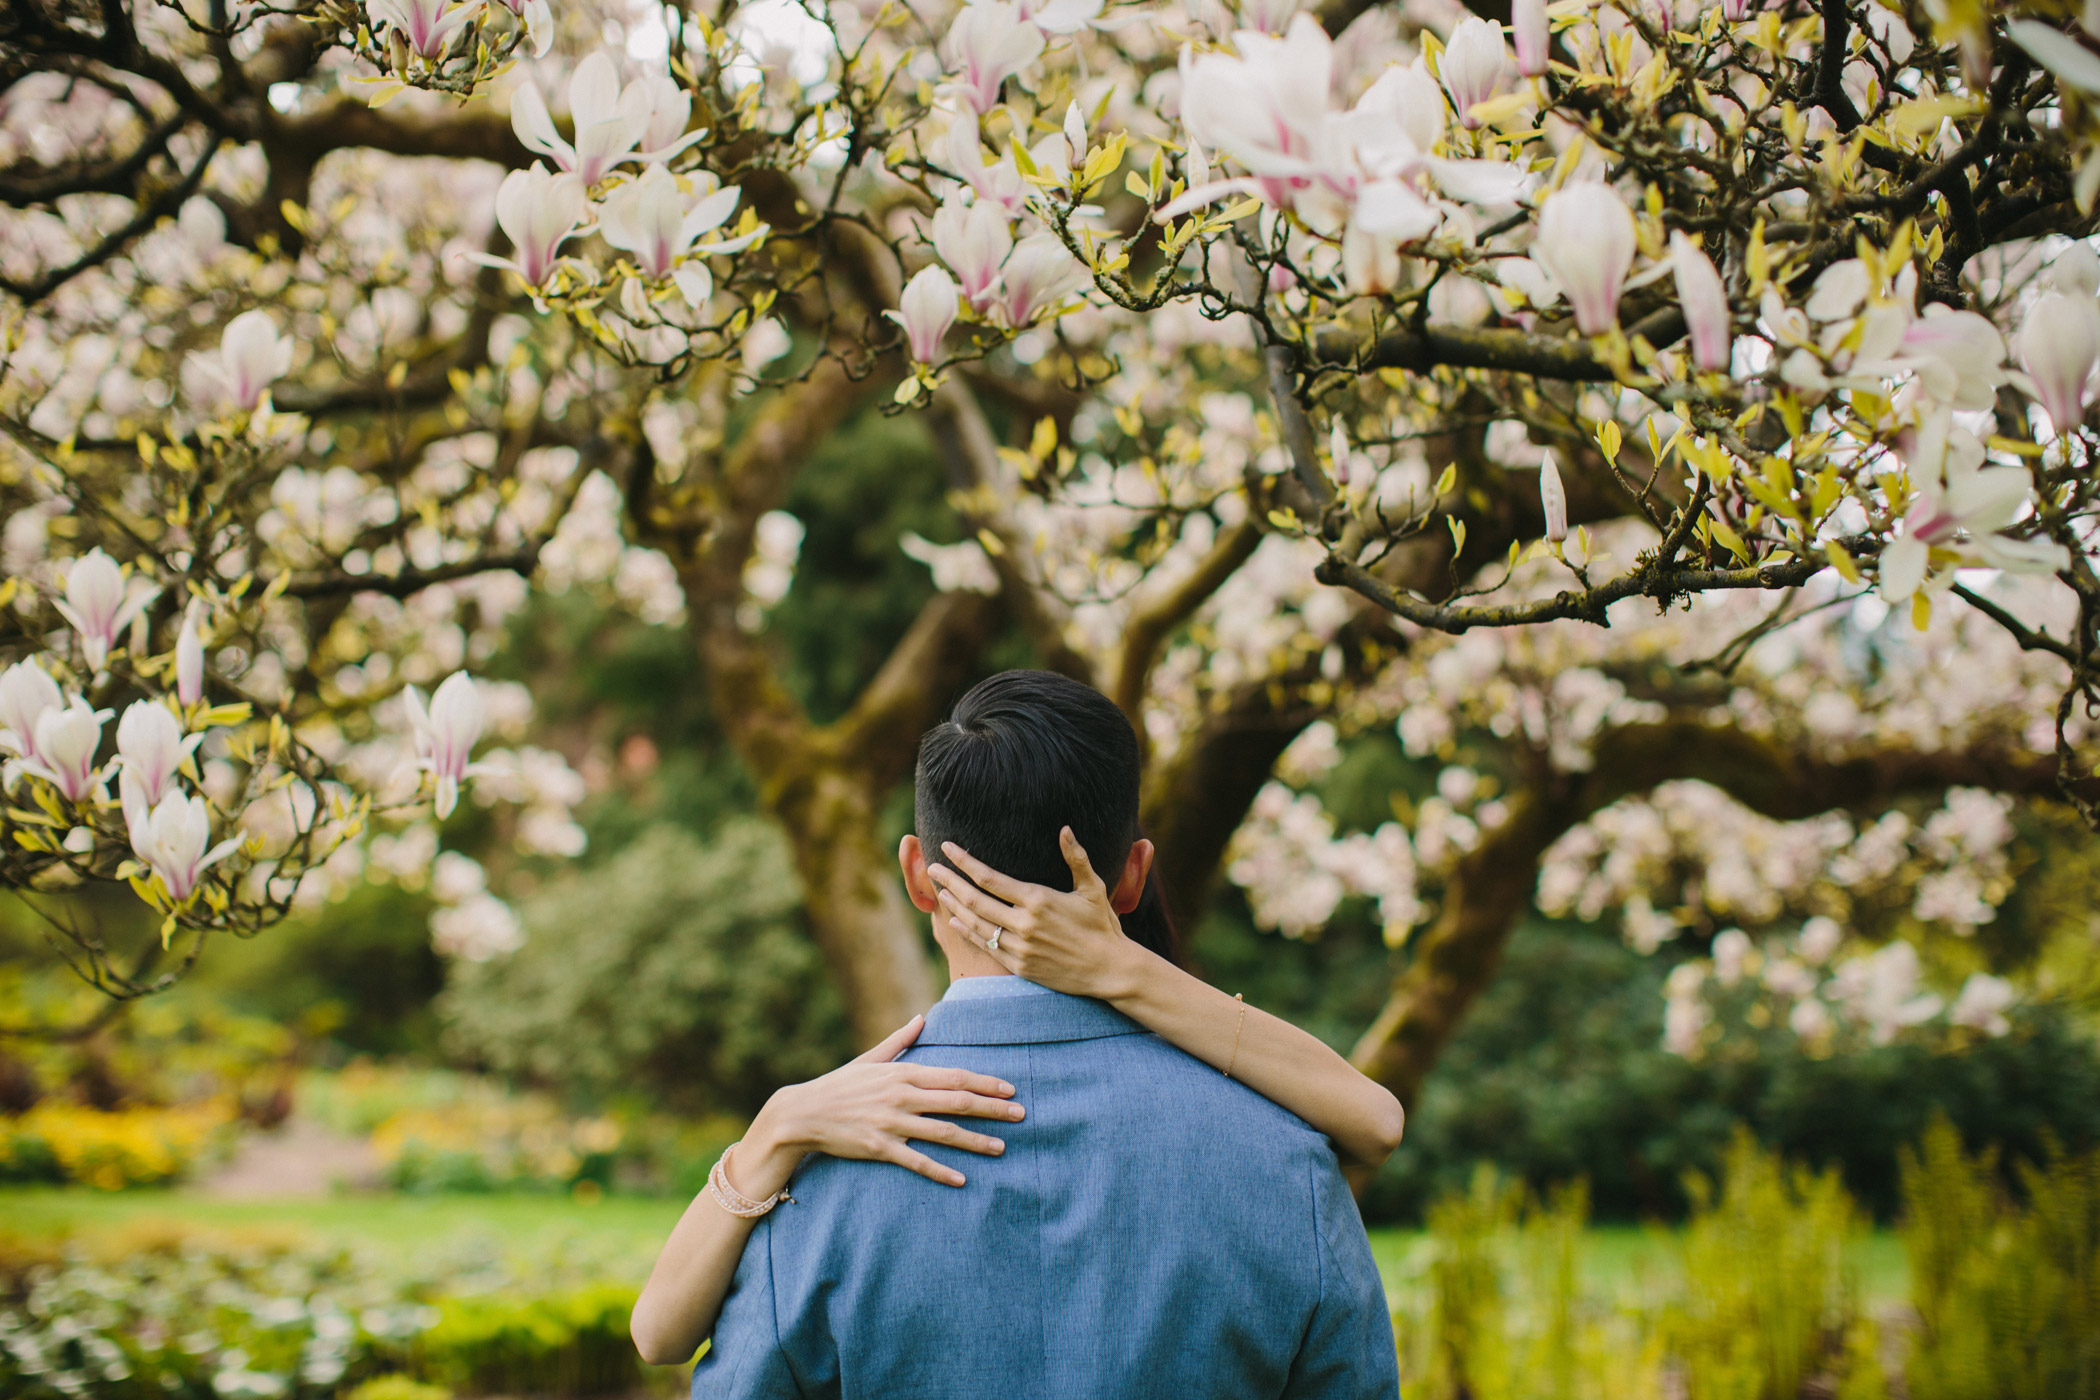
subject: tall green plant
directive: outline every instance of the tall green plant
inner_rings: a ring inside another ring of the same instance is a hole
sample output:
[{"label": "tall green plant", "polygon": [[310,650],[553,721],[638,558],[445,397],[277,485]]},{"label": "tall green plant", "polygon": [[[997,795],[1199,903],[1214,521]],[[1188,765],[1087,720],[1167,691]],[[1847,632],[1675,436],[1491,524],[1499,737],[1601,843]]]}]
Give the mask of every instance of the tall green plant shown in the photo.
[{"label": "tall green plant", "polygon": [[1857,1311],[1855,1281],[1846,1263],[1847,1241],[1863,1224],[1834,1170],[1815,1175],[1762,1150],[1746,1131],[1732,1142],[1719,1185],[1699,1177],[1688,1184],[1695,1208],[1681,1240],[1685,1292],[1663,1319],[1669,1351],[1682,1372],[1689,1400],[1794,1400],[1806,1379],[1824,1369],[1826,1359],[1839,1349]]},{"label": "tall green plant", "polygon": [[1968,1155],[1951,1123],[1941,1117],[1931,1125],[1917,1150],[1903,1153],[1902,1174],[1906,1210],[1902,1230],[1911,1257],[1913,1304],[1919,1319],[1906,1372],[1913,1400],[2096,1400],[2100,1387],[2100,1149],[2073,1156],[2052,1144],[2042,1165],[2020,1164],[2020,1201],[2003,1191],[1995,1150]]},{"label": "tall green plant", "polygon": [[1428,1222],[1434,1251],[1430,1272],[1434,1300],[1432,1330],[1434,1349],[1428,1394],[1435,1400],[1502,1400],[1511,1394],[1511,1354],[1501,1251],[1506,1237],[1517,1223],[1522,1189],[1501,1179],[1491,1166],[1484,1165],[1476,1172],[1468,1192],[1447,1196],[1430,1207]]}]

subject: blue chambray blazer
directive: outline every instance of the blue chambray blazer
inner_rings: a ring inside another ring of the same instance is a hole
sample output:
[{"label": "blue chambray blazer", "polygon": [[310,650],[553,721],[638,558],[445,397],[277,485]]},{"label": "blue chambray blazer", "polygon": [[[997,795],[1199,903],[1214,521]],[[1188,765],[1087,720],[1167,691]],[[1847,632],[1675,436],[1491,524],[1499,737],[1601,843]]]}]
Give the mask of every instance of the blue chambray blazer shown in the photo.
[{"label": "blue chambray blazer", "polygon": [[942,1186],[891,1164],[812,1158],[793,1179],[793,1198],[761,1221],[750,1238],[711,1343],[692,1374],[694,1400],[767,1397],[893,1397],[898,1400],[1246,1400],[1268,1397],[1392,1400],[1398,1392],[1392,1324],[1362,1222],[1326,1139],[1286,1111],[1152,1035],[1102,1002],[1060,995],[1013,977],[960,980],[930,1015],[909,1059],[1001,1076],[1029,1111],[1023,1123],[968,1121],[1009,1144],[998,1158],[919,1144],[969,1177],[965,1188]]}]

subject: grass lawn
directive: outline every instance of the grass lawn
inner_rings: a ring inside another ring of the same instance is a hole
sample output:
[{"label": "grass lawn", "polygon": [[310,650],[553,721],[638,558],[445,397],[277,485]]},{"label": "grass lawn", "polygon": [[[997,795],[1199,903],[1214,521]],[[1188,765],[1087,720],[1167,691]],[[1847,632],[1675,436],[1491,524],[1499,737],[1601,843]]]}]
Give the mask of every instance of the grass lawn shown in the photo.
[{"label": "grass lawn", "polygon": [[[181,1192],[140,1190],[111,1193],[61,1188],[0,1189],[0,1231],[29,1237],[90,1236],[167,1224],[235,1233],[296,1231],[409,1261],[427,1251],[489,1241],[528,1257],[547,1258],[574,1246],[631,1272],[638,1286],[664,1238],[685,1207],[681,1200],[616,1196],[589,1202],[558,1195],[484,1194],[442,1196],[366,1195],[278,1201],[227,1200]],[[1675,1241],[1668,1230],[1606,1226],[1591,1229],[1581,1268],[1587,1292],[1617,1294],[1640,1288],[1645,1279],[1669,1269]],[[1908,1267],[1900,1242],[1886,1231],[1862,1238],[1855,1256],[1863,1294],[1870,1303],[1893,1302],[1906,1296]],[[1392,1293],[1421,1270],[1419,1230],[1371,1230],[1373,1253]]]}]

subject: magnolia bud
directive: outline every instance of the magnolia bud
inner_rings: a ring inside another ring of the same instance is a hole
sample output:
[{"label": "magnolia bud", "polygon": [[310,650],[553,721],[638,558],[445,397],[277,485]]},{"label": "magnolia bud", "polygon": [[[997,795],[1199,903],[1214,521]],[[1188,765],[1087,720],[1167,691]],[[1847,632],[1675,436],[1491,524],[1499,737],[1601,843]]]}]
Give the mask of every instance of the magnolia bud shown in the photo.
[{"label": "magnolia bud", "polygon": [[958,314],[959,289],[947,272],[938,266],[930,265],[921,270],[904,289],[899,310],[884,313],[905,329],[911,358],[915,363],[931,364],[938,358],[942,341]]},{"label": "magnolia bud", "polygon": [[1671,233],[1671,254],[1675,284],[1686,321],[1694,365],[1702,371],[1724,371],[1731,362],[1732,340],[1729,305],[1721,278],[1708,257],[1681,232]]},{"label": "magnolia bud", "polygon": [[1585,335],[1602,334],[1616,323],[1617,304],[1638,245],[1633,216],[1610,186],[1592,181],[1567,185],[1547,199],[1540,213],[1532,257],[1552,275],[1570,304],[1578,329]]},{"label": "magnolia bud", "polygon": [[1330,454],[1334,478],[1338,486],[1346,490],[1350,483],[1349,474],[1349,440],[1342,421],[1338,416],[1331,425],[1330,440]]},{"label": "magnolia bud", "polygon": [[1088,150],[1088,127],[1075,99],[1069,103],[1063,124],[1063,133],[1068,146],[1072,168],[1076,171],[1084,160]]},{"label": "magnolia bud", "polygon": [[197,608],[194,604],[187,610],[176,648],[176,679],[178,700],[185,707],[195,705],[203,696],[205,657],[199,626]]},{"label": "magnolia bud", "polygon": [[1512,28],[1517,67],[1520,73],[1527,77],[1539,77],[1547,71],[1549,61],[1550,31],[1545,0],[1514,0],[1512,7]]},{"label": "magnolia bud", "polygon": [[2088,299],[2073,300],[2060,293],[2049,293],[2038,300],[2028,314],[2016,340],[2020,361],[2036,387],[2038,400],[2048,414],[2057,437],[2065,435],[2081,423],[2086,400],[2085,387],[2100,350],[2100,314]]},{"label": "magnolia bud", "polygon": [[1542,510],[1545,522],[1545,539],[1557,544],[1565,540],[1568,534],[1567,503],[1566,495],[1553,452],[1549,450],[1543,454],[1540,470],[1540,493]]}]

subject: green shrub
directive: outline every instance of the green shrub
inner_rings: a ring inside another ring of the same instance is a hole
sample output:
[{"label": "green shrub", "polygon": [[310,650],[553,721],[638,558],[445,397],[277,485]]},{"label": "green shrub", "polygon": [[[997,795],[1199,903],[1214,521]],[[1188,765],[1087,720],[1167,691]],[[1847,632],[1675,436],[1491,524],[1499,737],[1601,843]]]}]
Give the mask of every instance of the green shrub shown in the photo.
[{"label": "green shrub", "polygon": [[817,950],[798,924],[799,886],[783,839],[773,827],[754,819],[734,819],[708,843],[670,824],[653,827],[614,857],[552,883],[521,907],[529,938],[515,954],[481,964],[459,963],[440,1001],[450,1044],[463,1055],[497,1070],[591,1098],[634,1092],[680,1112],[755,1111],[776,1086],[825,1073],[851,1054],[843,1009]]},{"label": "green shrub", "polygon": [[623,1393],[639,1388],[647,1378],[629,1335],[629,1319],[637,1294],[631,1286],[605,1283],[551,1296],[479,1296],[445,1299],[439,1306],[439,1320],[413,1344],[414,1370],[468,1394],[544,1394],[590,1396]]}]

